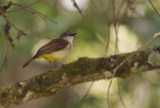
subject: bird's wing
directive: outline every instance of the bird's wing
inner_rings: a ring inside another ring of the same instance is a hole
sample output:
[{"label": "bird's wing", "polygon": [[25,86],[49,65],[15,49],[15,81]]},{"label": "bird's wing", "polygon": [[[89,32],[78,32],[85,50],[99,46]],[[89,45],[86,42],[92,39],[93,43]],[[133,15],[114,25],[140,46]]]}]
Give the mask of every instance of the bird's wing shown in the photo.
[{"label": "bird's wing", "polygon": [[51,41],[40,48],[37,52],[35,56],[36,58],[44,54],[47,54],[61,50],[65,48],[66,48],[69,43],[69,42],[63,39],[55,39]]}]

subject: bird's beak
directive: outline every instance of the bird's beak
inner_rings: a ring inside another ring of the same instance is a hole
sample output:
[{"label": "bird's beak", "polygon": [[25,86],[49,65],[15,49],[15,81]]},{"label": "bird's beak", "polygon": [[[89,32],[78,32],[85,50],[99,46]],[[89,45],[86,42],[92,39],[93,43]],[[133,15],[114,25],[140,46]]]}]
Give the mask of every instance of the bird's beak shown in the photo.
[{"label": "bird's beak", "polygon": [[74,36],[78,33],[73,33],[71,34],[70,35],[70,36]]}]

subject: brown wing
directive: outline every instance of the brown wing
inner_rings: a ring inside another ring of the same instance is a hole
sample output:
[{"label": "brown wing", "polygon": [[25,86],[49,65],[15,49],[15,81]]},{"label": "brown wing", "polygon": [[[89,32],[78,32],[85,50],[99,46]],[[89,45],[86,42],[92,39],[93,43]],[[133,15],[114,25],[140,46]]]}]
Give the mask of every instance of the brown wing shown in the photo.
[{"label": "brown wing", "polygon": [[39,49],[36,54],[35,57],[36,58],[44,54],[47,54],[58,51],[62,49],[66,48],[69,43],[69,42],[63,39],[62,39],[58,38],[60,39],[55,39],[46,44]]}]

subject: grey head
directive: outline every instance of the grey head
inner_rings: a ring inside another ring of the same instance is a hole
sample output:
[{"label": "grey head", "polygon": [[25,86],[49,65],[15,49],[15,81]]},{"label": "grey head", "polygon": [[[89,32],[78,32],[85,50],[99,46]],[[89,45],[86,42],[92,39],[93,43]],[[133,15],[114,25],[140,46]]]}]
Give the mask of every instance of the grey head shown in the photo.
[{"label": "grey head", "polygon": [[65,38],[69,36],[70,37],[71,35],[71,37],[76,35],[77,33],[65,32],[61,34],[59,38]]},{"label": "grey head", "polygon": [[67,40],[67,41],[72,43],[73,39],[73,35],[74,36],[78,33],[65,32],[62,34],[61,34],[59,38],[61,38]]}]

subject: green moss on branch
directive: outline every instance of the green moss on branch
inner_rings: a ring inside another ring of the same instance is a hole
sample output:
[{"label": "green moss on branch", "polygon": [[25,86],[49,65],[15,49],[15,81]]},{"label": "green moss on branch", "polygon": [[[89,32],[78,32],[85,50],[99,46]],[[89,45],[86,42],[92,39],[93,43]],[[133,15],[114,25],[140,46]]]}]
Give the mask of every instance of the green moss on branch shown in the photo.
[{"label": "green moss on branch", "polygon": [[[76,61],[66,65],[54,71],[52,71],[46,72],[40,75],[27,80],[26,81],[18,82],[2,89],[0,89],[0,108],[6,108],[15,105],[21,104],[30,100],[31,100],[44,96],[49,96],[53,95],[59,91],[69,86],[89,81],[93,81],[103,79],[110,78],[112,74],[112,70],[131,54],[132,53],[124,53],[126,54],[121,54],[112,56],[107,58],[86,58],[88,57],[81,58]],[[131,76],[136,73],[141,72],[148,70],[159,69],[160,67],[158,64],[160,61],[156,61],[154,64],[152,59],[156,53],[155,57],[159,57],[160,48],[155,48],[139,52],[118,69],[115,75],[115,77],[117,77],[126,78]],[[160,60],[160,59],[156,58],[158,60]]]}]

